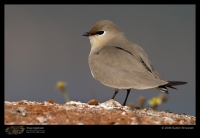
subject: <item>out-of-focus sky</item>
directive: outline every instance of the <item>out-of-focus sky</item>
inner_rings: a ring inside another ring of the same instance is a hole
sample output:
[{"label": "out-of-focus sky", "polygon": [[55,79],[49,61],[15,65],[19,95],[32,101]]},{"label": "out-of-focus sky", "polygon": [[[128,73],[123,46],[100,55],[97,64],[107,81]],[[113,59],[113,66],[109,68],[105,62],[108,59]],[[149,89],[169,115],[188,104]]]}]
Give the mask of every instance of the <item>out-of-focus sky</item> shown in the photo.
[{"label": "out-of-focus sky", "polygon": [[[63,81],[67,83],[67,91],[70,99],[76,101],[87,102],[93,98],[97,99],[101,103],[110,99],[115,92],[94,79],[91,74],[88,64],[88,56],[91,48],[89,39],[81,35],[85,32],[89,31],[93,24],[101,20],[110,20],[118,25],[128,39],[142,47],[147,54],[155,70],[164,78],[168,80],[181,81],[188,81],[186,85],[177,86],[178,90],[169,89],[169,97],[168,101],[160,106],[157,110],[169,110],[175,113],[184,113],[195,116],[195,96],[196,92],[195,69],[195,22],[195,5],[5,5],[5,30],[4,28],[5,39],[5,101],[14,101],[27,100],[41,102],[53,99],[57,103],[65,103],[64,98],[56,88],[57,81]],[[138,97],[143,96],[148,100],[162,93],[157,90],[132,90],[127,101],[127,106],[131,101],[138,107]],[[126,90],[120,90],[115,99],[122,104],[126,95]]]}]

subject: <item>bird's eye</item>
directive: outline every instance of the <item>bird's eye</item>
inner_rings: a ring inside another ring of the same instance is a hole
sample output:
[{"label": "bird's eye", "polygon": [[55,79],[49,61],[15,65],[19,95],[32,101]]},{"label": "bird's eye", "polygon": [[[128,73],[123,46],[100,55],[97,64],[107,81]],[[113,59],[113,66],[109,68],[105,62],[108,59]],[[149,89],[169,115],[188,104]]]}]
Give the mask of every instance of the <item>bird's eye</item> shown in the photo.
[{"label": "bird's eye", "polygon": [[104,34],[104,31],[99,31],[95,34],[102,35]]}]

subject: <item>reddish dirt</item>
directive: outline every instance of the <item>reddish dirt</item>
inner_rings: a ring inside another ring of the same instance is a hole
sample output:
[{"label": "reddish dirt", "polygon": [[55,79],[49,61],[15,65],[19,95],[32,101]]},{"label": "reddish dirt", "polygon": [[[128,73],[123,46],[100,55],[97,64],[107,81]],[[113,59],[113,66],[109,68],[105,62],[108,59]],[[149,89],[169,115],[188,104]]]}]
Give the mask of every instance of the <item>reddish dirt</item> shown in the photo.
[{"label": "reddish dirt", "polygon": [[65,124],[86,125],[90,124],[97,125],[95,124],[112,125],[117,125],[130,124],[134,125],[141,124],[147,124],[164,125],[168,124],[173,125],[196,125],[196,117],[188,115],[182,114],[176,114],[171,112],[157,111],[150,109],[145,108],[143,109],[135,108],[131,108],[127,106],[123,106],[119,103],[113,100],[112,99],[103,103],[98,103],[98,101],[93,99],[86,103],[77,102],[73,101],[68,102],[65,104],[58,104],[53,102],[55,101],[51,99],[47,102],[35,102],[23,100],[18,102],[11,102],[5,101],[4,104],[4,115],[5,113],[4,122],[5,125],[27,125],[44,124],[42,125]]}]

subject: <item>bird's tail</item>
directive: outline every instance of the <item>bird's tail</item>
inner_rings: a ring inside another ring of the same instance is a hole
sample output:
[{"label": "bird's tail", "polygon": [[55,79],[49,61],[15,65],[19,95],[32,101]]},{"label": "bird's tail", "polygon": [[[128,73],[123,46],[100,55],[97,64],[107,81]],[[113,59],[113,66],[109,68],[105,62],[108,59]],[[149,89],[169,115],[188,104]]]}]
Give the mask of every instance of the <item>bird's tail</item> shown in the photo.
[{"label": "bird's tail", "polygon": [[156,88],[163,92],[167,94],[168,94],[168,90],[167,87],[174,89],[178,89],[172,86],[181,85],[187,84],[187,82],[177,81],[167,81],[170,83],[163,85],[162,85]]}]

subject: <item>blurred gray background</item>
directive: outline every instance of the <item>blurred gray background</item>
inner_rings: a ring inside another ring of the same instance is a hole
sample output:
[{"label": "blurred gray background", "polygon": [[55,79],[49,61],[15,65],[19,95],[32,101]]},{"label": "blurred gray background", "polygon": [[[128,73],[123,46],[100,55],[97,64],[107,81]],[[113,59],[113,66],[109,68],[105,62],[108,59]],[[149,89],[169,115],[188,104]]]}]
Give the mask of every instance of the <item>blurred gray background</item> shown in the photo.
[{"label": "blurred gray background", "polygon": [[[161,105],[157,110],[169,110],[175,113],[184,113],[195,116],[195,93],[196,91],[195,84],[195,10],[195,5],[5,5],[5,75],[5,101],[14,101],[27,100],[40,102],[47,101],[52,98],[57,103],[64,104],[65,100],[61,93],[56,88],[57,81],[63,81],[67,83],[67,89],[70,99],[76,101],[87,102],[93,98],[97,99],[101,103],[107,101],[112,97],[114,91],[95,80],[91,75],[88,64],[88,57],[91,46],[87,37],[81,36],[84,32],[89,31],[93,24],[100,20],[110,20],[119,26],[129,40],[141,46],[147,54],[155,70],[164,78],[168,80],[181,81],[187,81],[188,84],[175,87],[179,90],[169,89],[169,100]],[[157,90],[132,90],[127,101],[127,105],[131,102],[138,106],[137,100],[139,96],[143,96],[148,100],[159,95],[161,92]],[[126,95],[126,91],[121,89],[114,99],[122,104]]]}]

